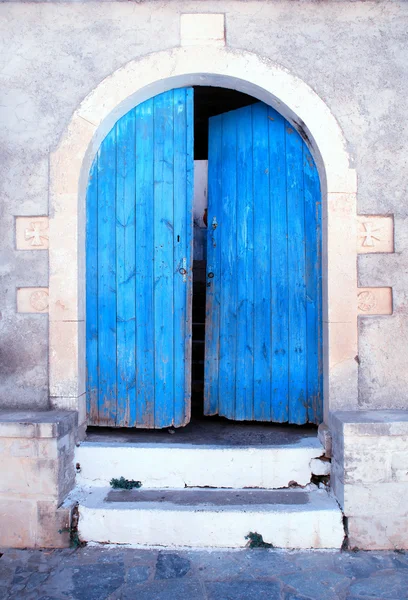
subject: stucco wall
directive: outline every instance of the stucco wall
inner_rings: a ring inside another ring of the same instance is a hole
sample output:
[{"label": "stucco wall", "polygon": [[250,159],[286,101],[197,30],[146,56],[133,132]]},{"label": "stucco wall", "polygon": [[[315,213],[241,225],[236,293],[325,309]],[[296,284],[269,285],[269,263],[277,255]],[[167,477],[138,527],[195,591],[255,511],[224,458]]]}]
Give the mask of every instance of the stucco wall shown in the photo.
[{"label": "stucco wall", "polygon": [[407,286],[408,282],[406,172],[407,139],[405,105],[408,94],[408,2],[314,2],[289,0],[264,2],[191,2],[5,3],[0,4],[1,45],[0,50],[0,135],[1,245],[0,405],[46,407],[48,394],[47,357],[48,327],[46,314],[16,314],[16,286],[48,286],[47,251],[15,251],[15,215],[48,215],[48,183],[49,153],[53,150],[79,103],[104,78],[130,60],[149,53],[179,45],[180,12],[226,12],[227,45],[232,48],[248,50],[268,57],[285,67],[312,87],[330,108],[343,130],[359,181],[358,210],[359,214],[395,214],[395,254],[372,254],[359,256],[359,286],[392,286],[394,291],[394,314],[390,317],[360,317],[359,332],[360,381],[359,400],[361,408],[404,408],[408,373],[405,366],[408,353]]}]

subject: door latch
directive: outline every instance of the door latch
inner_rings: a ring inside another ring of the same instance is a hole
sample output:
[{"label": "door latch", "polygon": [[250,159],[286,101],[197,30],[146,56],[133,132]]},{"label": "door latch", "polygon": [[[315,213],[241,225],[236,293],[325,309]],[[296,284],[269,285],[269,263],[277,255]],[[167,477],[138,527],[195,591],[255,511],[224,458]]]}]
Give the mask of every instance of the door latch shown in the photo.
[{"label": "door latch", "polygon": [[187,280],[187,262],[186,258],[183,258],[182,261],[182,266],[183,267],[179,268],[179,272],[183,277],[183,282],[186,282]]}]

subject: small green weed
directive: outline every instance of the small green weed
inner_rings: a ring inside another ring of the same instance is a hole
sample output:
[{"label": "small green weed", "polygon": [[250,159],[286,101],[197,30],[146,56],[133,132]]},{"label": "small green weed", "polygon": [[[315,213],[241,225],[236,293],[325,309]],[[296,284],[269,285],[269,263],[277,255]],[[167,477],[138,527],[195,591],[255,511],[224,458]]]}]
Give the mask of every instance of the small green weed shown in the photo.
[{"label": "small green weed", "polygon": [[121,489],[130,490],[136,488],[140,488],[143,484],[139,481],[125,479],[123,476],[118,479],[116,478],[112,478],[110,482],[111,487],[114,489]]},{"label": "small green weed", "polygon": [[252,548],[250,549],[257,548],[274,548],[273,544],[265,542],[262,535],[256,532],[250,532],[246,537],[245,535],[245,539],[249,540],[247,547]]},{"label": "small green weed", "polygon": [[77,548],[82,547],[86,545],[86,542],[82,541],[79,537],[78,531],[76,531],[71,528],[64,528],[59,530],[60,535],[61,534],[65,532],[69,532],[70,534],[70,548]]},{"label": "small green weed", "polygon": [[60,529],[59,532],[61,534],[65,532],[69,532],[70,536],[70,548],[77,548],[85,546],[86,542],[82,541],[79,536],[78,529],[79,513],[78,506],[75,506],[72,512],[71,519],[71,526]]}]

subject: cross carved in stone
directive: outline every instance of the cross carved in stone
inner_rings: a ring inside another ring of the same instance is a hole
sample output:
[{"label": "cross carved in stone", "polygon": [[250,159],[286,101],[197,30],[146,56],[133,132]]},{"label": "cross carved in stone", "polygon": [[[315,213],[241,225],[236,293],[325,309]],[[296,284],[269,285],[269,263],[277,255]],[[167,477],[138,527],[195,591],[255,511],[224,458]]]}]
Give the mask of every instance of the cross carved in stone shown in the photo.
[{"label": "cross carved in stone", "polygon": [[363,223],[365,231],[360,234],[364,238],[362,245],[365,247],[374,247],[375,245],[374,239],[379,242],[381,238],[377,235],[373,235],[377,232],[381,230],[381,227],[374,228],[374,223],[368,222]]},{"label": "cross carved in stone", "polygon": [[48,233],[44,227],[42,222],[31,222],[30,225],[31,229],[25,229],[25,240],[31,240],[31,246],[40,246],[44,245],[43,240],[48,240]]}]

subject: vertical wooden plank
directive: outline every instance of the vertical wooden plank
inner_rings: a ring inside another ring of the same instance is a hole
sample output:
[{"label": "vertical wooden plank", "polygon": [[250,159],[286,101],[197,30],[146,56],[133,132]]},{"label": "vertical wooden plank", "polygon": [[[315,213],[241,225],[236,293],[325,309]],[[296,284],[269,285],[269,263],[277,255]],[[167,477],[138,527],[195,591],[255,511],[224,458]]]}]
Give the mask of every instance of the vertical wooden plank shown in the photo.
[{"label": "vertical wooden plank", "polygon": [[193,167],[192,163],[191,144],[192,139],[188,141],[188,135],[192,130],[193,106],[193,89],[175,89],[174,94],[174,223],[173,241],[174,263],[174,313],[173,317],[174,337],[174,412],[173,421],[176,426],[184,425],[190,418],[191,359],[191,318],[189,319],[188,309],[192,288],[192,259],[191,252],[192,230],[192,180],[189,172]]},{"label": "vertical wooden plank", "polygon": [[254,196],[254,347],[254,419],[268,422],[271,418],[271,382],[272,378],[271,365],[271,280],[270,276],[271,236],[271,213],[269,195],[268,111],[265,104],[261,103],[252,106],[253,133],[253,174]]},{"label": "vertical wooden plank", "polygon": [[92,165],[90,172],[87,191],[86,230],[86,354],[87,376],[87,413],[89,422],[96,425],[98,421],[98,389],[99,385],[98,374],[98,255],[98,198],[97,194],[98,182],[97,155]]},{"label": "vertical wooden plank", "polygon": [[219,228],[220,250],[220,271],[218,275],[221,281],[220,308],[220,330],[219,369],[219,414],[230,419],[235,419],[235,405],[236,383],[235,379],[236,367],[237,296],[237,274],[236,269],[237,233],[237,216],[236,212],[237,192],[236,188],[237,168],[236,156],[237,152],[237,140],[236,136],[237,126],[235,113],[231,112],[223,115],[222,124],[222,153],[221,176],[222,194],[221,199]]},{"label": "vertical wooden plank", "polygon": [[322,411],[322,324],[321,308],[322,298],[321,273],[321,197],[318,171],[311,155],[305,144],[303,143],[304,194],[305,210],[306,262],[306,308],[307,330],[307,387],[308,421],[318,424],[322,421],[323,416]]},{"label": "vertical wooden plank", "polygon": [[209,119],[209,143],[208,166],[208,219],[207,242],[207,274],[212,273],[214,277],[207,277],[206,302],[204,391],[204,414],[209,415],[217,414],[219,409],[219,352],[220,314],[221,274],[219,232],[218,225],[220,218],[220,204],[222,192],[221,179],[222,149],[222,116],[217,116]]},{"label": "vertical wooden plank", "polygon": [[288,122],[286,128],[287,201],[288,225],[289,324],[289,423],[304,424],[307,420],[307,358],[306,313],[305,251],[304,189],[303,182],[303,156],[302,141],[300,137]]},{"label": "vertical wooden plank", "polygon": [[174,127],[173,106],[173,90],[155,97],[154,102],[154,218],[153,222],[154,236],[154,316],[155,352],[155,427],[159,428],[167,426],[172,423],[174,411],[173,403],[174,373],[173,339],[174,335],[173,312],[174,306],[173,292],[174,272],[173,247],[174,217],[173,213],[174,151],[173,131]]},{"label": "vertical wooden plank", "polygon": [[154,427],[154,404],[155,400],[154,369],[155,344],[154,335],[154,305],[153,300],[154,280],[153,223],[154,219],[153,200],[154,181],[153,154],[154,137],[153,124],[153,98],[135,107],[136,127],[136,279],[136,426],[149,428]]},{"label": "vertical wooden plank", "polygon": [[236,111],[237,127],[237,241],[235,276],[237,284],[237,347],[235,371],[236,375],[236,406],[235,419],[240,420],[252,420],[254,416],[254,409],[253,402],[254,396],[253,375],[254,371],[253,348],[254,326],[254,239],[255,235],[253,218],[254,206],[252,149],[253,140],[252,135],[252,111],[250,106]]},{"label": "vertical wooden plank", "polygon": [[192,313],[193,279],[192,273],[193,261],[193,211],[194,189],[194,92],[193,88],[186,88],[186,135],[187,139],[186,146],[186,159],[187,195],[185,207],[185,218],[187,226],[186,244],[187,266],[187,294],[185,344],[185,360],[184,403],[186,412],[184,418],[185,422],[189,422],[191,417],[192,354]]},{"label": "vertical wooden plank", "polygon": [[136,267],[135,262],[135,111],[130,111],[116,123],[117,143],[116,217],[116,258],[117,280],[117,407],[116,426],[133,426],[136,419],[135,370],[136,366],[135,357],[135,271]]},{"label": "vertical wooden plank", "polygon": [[99,151],[98,162],[98,336],[99,378],[98,421],[100,425],[115,425],[116,407],[116,267],[115,252],[116,242],[115,238],[116,228],[115,224],[116,180],[116,128],[114,127],[104,140]]},{"label": "vertical wooden plank", "polygon": [[272,325],[272,347],[271,358],[272,364],[271,419],[276,422],[284,422],[288,420],[288,380],[289,374],[288,355],[289,347],[288,330],[289,322],[288,307],[287,220],[286,183],[285,134],[285,125],[287,121],[272,108],[268,108],[269,151],[270,189],[271,223],[271,301]]}]

